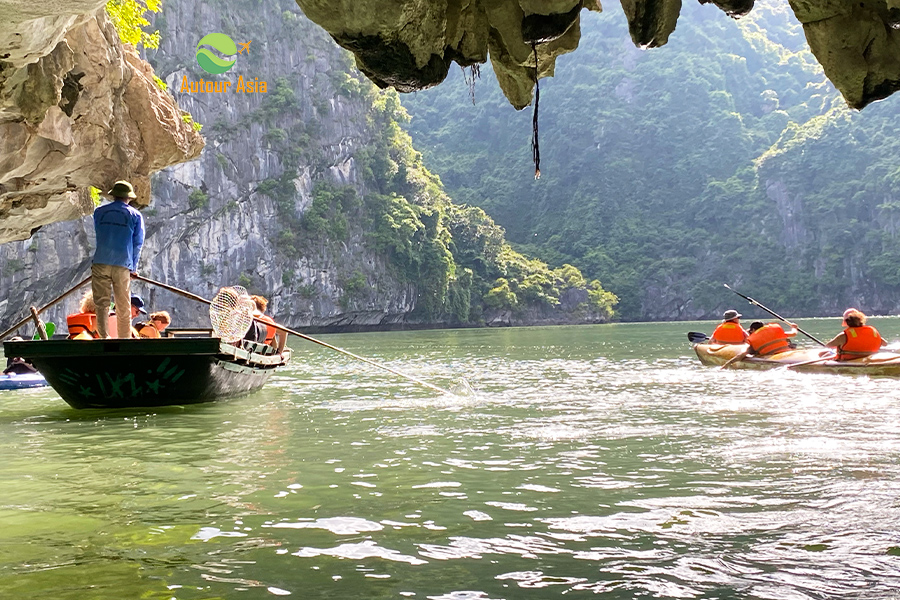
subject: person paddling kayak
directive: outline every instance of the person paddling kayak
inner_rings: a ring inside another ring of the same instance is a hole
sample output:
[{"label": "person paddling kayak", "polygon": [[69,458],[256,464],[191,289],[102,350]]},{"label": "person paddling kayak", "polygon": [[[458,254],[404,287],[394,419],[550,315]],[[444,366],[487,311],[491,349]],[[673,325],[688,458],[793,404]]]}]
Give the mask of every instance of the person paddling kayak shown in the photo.
[{"label": "person paddling kayak", "polygon": [[866,325],[866,315],[855,308],[849,308],[844,312],[842,324],[845,329],[826,344],[826,346],[838,349],[836,360],[850,360],[869,356],[878,352],[881,347],[888,344],[874,327]]},{"label": "person paddling kayak", "polygon": [[722,369],[726,368],[732,364],[751,355],[760,357],[769,356],[792,349],[789,338],[797,336],[798,328],[796,324],[790,322],[791,330],[786,333],[779,323],[764,323],[757,321],[750,324],[747,349],[739,353],[722,365]]}]

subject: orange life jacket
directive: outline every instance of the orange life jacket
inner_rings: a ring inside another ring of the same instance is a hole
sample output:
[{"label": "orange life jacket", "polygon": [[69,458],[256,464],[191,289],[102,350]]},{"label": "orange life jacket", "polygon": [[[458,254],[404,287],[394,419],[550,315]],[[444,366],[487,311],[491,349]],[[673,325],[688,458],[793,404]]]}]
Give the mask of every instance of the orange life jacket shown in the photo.
[{"label": "orange life jacket", "polygon": [[788,337],[780,325],[773,323],[769,323],[758,329],[749,335],[748,342],[753,352],[759,356],[764,356],[773,354],[790,349],[790,345],[788,341]]},{"label": "orange life jacket", "polygon": [[745,342],[747,338],[747,334],[739,324],[731,321],[726,321],[717,326],[712,336],[712,343],[735,344],[741,344]]},{"label": "orange life jacket", "polygon": [[276,322],[269,316],[258,312],[258,311],[254,313],[254,317],[263,322],[266,323],[267,330],[266,335],[264,342],[266,344],[270,344],[272,340],[274,340],[276,333],[276,329],[270,325]]},{"label": "orange life jacket", "polygon": [[[96,314],[92,313],[76,313],[67,316],[66,318],[69,334],[68,339],[74,339],[81,334],[86,334],[93,338],[100,337],[97,331]],[[85,337],[81,335],[81,340]]]},{"label": "orange life jacket", "polygon": [[882,339],[876,328],[869,326],[862,326],[860,327],[847,327],[844,331],[846,338],[846,342],[839,348],[836,360],[848,360],[868,356],[878,351],[882,344]]}]

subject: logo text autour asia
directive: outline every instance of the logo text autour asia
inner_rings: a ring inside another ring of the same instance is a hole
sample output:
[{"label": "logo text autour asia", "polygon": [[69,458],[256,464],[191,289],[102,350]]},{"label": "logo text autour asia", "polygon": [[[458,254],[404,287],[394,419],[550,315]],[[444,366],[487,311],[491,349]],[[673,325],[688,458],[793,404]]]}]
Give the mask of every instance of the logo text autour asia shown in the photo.
[{"label": "logo text autour asia", "polygon": [[233,85],[232,91],[240,93],[262,93],[267,92],[267,82],[256,79],[249,80],[244,80],[242,76],[239,76],[237,82],[227,81],[206,81],[202,79],[199,81],[189,81],[187,76],[183,76],[180,92],[201,93],[224,93],[229,91],[229,87]]},{"label": "logo text autour asia", "polygon": [[[198,42],[196,50],[196,59],[199,66],[205,71],[214,75],[220,75],[231,69],[237,61],[237,56],[246,52],[249,56],[249,47],[253,40],[240,44],[240,51],[231,37],[222,33],[209,33]],[[183,76],[180,92],[191,93],[227,93],[231,86],[231,91],[239,93],[267,93],[267,82],[254,77],[246,79],[239,75],[237,81],[189,81],[187,76]]]}]

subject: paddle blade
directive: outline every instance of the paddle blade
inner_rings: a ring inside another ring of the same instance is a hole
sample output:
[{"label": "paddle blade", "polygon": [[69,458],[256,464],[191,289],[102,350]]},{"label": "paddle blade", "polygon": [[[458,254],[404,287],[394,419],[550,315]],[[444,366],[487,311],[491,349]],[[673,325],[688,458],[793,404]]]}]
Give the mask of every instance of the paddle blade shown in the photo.
[{"label": "paddle blade", "polygon": [[705,341],[709,340],[709,336],[707,334],[700,332],[688,332],[687,336],[691,343],[701,343]]},{"label": "paddle blade", "polygon": [[[55,332],[55,324],[51,322],[48,322],[44,324],[46,334],[48,339],[52,338]],[[35,331],[32,340],[38,340],[42,339],[39,332]]]}]

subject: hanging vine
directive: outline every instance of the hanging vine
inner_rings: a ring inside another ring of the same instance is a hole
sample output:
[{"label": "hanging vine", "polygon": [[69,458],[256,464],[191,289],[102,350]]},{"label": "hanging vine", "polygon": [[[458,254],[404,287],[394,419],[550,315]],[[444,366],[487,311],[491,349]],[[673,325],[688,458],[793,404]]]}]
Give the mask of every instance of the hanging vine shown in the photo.
[{"label": "hanging vine", "polygon": [[540,93],[539,88],[538,66],[537,43],[532,43],[533,54],[535,63],[533,79],[535,86],[535,93],[532,124],[533,129],[532,134],[531,146],[535,171],[534,178],[536,180],[540,179],[540,158],[538,122],[539,104]]},{"label": "hanging vine", "polygon": [[475,80],[480,78],[480,64],[474,64],[469,67],[467,71],[466,67],[461,67],[466,85],[468,89],[470,98],[474,107],[475,103]]}]

